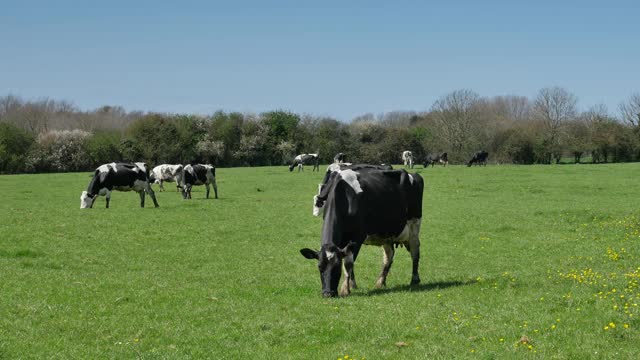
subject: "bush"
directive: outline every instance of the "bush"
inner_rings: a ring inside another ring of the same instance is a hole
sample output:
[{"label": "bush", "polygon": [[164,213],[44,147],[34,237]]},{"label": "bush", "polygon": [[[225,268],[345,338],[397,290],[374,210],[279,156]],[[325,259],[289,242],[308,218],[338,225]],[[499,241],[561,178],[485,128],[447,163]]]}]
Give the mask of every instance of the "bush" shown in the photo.
[{"label": "bush", "polygon": [[87,140],[92,134],[82,130],[55,130],[49,131],[38,136],[37,142],[37,146],[31,153],[28,159],[27,164],[28,170],[37,172],[60,171],[64,172],[69,171],[81,171],[89,169],[92,163],[86,147]]},{"label": "bush", "polygon": [[35,143],[35,138],[29,133],[16,127],[16,126],[6,123],[0,123],[0,173],[15,173],[24,172],[26,169],[26,162],[29,151]]}]

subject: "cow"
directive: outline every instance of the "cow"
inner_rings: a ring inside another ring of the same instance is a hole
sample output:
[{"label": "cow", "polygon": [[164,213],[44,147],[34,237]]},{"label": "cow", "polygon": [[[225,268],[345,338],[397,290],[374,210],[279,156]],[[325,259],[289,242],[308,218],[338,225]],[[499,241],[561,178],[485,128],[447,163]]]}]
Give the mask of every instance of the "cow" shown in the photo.
[{"label": "cow", "polygon": [[346,157],[347,156],[343,153],[338,153],[334,156],[334,160],[333,163],[336,164],[345,163]]},{"label": "cow", "polygon": [[191,192],[192,186],[197,185],[205,185],[206,189],[206,198],[209,199],[210,189],[210,184],[212,184],[214,190],[215,198],[218,199],[218,192],[215,171],[215,167],[208,164],[196,164],[192,165],[185,165],[182,172],[181,187],[183,199],[192,199]]},{"label": "cow", "polygon": [[411,151],[403,151],[401,155],[401,157],[403,161],[405,167],[413,168],[413,156]]},{"label": "cow", "polygon": [[325,175],[322,181],[318,187],[318,194],[314,196],[313,203],[313,212],[312,212],[314,216],[320,216],[322,212],[322,208],[323,202],[318,202],[317,199],[318,195],[322,192],[322,190],[330,178],[332,173],[350,169],[354,171],[365,169],[394,170],[391,165],[382,164],[378,165],[372,164],[362,164],[342,163],[334,164],[329,165],[325,173]]},{"label": "cow", "polygon": [[482,151],[478,151],[474,153],[473,157],[468,161],[467,166],[470,167],[475,164],[476,165],[482,165],[486,166],[487,164],[488,152],[487,152],[483,150]]},{"label": "cow", "polygon": [[296,166],[298,167],[298,172],[303,171],[303,164],[313,163],[313,167],[312,171],[319,170],[319,158],[317,153],[314,154],[303,154],[297,155],[294,159],[292,163],[289,167],[291,173]]},{"label": "cow", "polygon": [[434,167],[436,163],[441,163],[445,167],[448,163],[448,155],[445,151],[444,153],[437,153],[429,154],[426,159],[424,163],[424,167],[427,168],[430,164],[433,168]]},{"label": "cow", "polygon": [[149,176],[146,164],[138,162],[139,163],[110,163],[99,166],[95,171],[86,191],[83,191],[80,198],[80,209],[92,208],[95,201],[99,195],[106,196],[106,208],[109,208],[111,193],[113,190],[124,191],[135,191],[139,193],[141,201],[140,205],[144,208],[145,198],[145,193],[148,193],[152,198],[155,207],[159,207],[155,194],[150,185],[149,180]]},{"label": "cow", "polygon": [[383,247],[383,268],[376,282],[376,288],[385,287],[387,276],[392,264],[395,251],[394,246],[405,246],[412,256],[412,276],[410,284],[419,284],[420,280],[418,269],[420,252],[419,234],[422,216],[423,178],[417,174],[410,174],[403,170],[382,170],[368,168],[355,171],[350,169],[332,173],[330,179],[318,197],[318,202],[326,202],[324,213],[320,248],[318,251],[303,247],[300,252],[305,258],[317,260],[321,279],[322,293],[323,297],[333,297],[338,295],[338,286],[342,270],[346,276],[339,292],[340,296],[347,296],[356,285],[354,273],[354,263],[362,245],[374,245]]},{"label": "cow", "polygon": [[154,183],[159,184],[160,191],[165,191],[163,184],[165,182],[176,182],[176,191],[180,191],[180,186],[182,175],[183,166],[179,164],[175,165],[164,164],[156,166],[152,170],[150,176],[150,180]]}]

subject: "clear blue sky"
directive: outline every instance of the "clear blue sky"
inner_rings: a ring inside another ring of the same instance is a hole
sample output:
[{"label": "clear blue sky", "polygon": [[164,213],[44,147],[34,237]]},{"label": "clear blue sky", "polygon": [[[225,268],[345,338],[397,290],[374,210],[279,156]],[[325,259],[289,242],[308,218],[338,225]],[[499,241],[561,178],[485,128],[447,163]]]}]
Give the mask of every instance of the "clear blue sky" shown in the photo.
[{"label": "clear blue sky", "polygon": [[578,96],[581,109],[603,102],[615,114],[619,103],[640,90],[640,1],[360,1],[356,0],[326,1],[51,1],[4,1],[0,7],[0,95],[13,94],[28,99],[44,97],[71,101],[85,111],[103,105],[122,105],[128,110],[199,113],[204,114],[218,110],[256,112],[278,109],[329,116],[348,121],[359,113],[404,110],[429,110],[435,99],[455,89],[468,88],[484,96],[515,94],[533,98],[542,87],[563,86]]}]

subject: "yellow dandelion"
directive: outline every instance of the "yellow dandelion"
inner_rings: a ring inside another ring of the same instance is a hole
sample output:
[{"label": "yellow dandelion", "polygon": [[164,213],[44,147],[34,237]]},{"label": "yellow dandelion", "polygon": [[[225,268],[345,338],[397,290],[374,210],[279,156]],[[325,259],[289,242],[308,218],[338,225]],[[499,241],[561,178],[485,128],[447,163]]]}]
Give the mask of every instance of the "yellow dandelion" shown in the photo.
[{"label": "yellow dandelion", "polygon": [[552,325],[551,328],[553,330],[557,329],[556,328],[556,325]]},{"label": "yellow dandelion", "polygon": [[622,326],[626,329],[630,328],[629,327],[629,324],[626,324],[626,323]]},{"label": "yellow dandelion", "polygon": [[604,330],[608,330],[609,328],[609,326],[604,326]]},{"label": "yellow dandelion", "polygon": [[616,326],[616,324],[612,322],[610,322],[609,325],[610,328],[614,329]]}]

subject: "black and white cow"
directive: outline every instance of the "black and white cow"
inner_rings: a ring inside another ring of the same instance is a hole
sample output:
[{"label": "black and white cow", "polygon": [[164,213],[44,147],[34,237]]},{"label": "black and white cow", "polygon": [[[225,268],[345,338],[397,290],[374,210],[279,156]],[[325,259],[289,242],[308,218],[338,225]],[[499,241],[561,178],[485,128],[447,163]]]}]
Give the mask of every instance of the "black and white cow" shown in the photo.
[{"label": "black and white cow", "polygon": [[419,234],[422,214],[423,180],[419,174],[410,174],[403,170],[380,170],[367,168],[355,171],[350,169],[332,173],[330,179],[316,201],[325,203],[324,217],[321,242],[319,251],[306,248],[299,250],[305,258],[317,260],[320,273],[323,297],[337,296],[341,272],[346,275],[339,294],[346,297],[356,285],[353,267],[362,244],[382,246],[384,251],[382,271],[376,282],[376,287],[386,287],[386,279],[392,264],[396,246],[400,245],[405,246],[411,255],[413,264],[411,284],[418,284],[420,280],[418,270],[420,250]]},{"label": "black and white cow", "polygon": [[320,194],[330,178],[332,173],[336,172],[340,172],[346,170],[351,170],[356,171],[364,169],[392,170],[394,168],[390,165],[382,164],[378,165],[372,164],[363,164],[341,163],[335,163],[328,166],[324,177],[322,181],[318,187],[318,194],[314,198],[313,203],[314,201],[313,214],[315,216],[320,216],[322,212],[322,208],[323,202],[318,202],[317,199]]},{"label": "black and white cow", "polygon": [[82,191],[80,208],[92,208],[95,201],[99,195],[106,196],[106,208],[109,208],[111,193],[113,190],[124,191],[135,191],[139,193],[141,201],[141,207],[144,207],[145,199],[145,192],[150,195],[154,203],[155,207],[159,206],[154,193],[150,185],[147,167],[145,163],[110,163],[99,166],[95,171],[86,191]]},{"label": "black and white cow", "polygon": [[205,185],[206,189],[206,198],[209,199],[210,188],[209,184],[212,184],[214,190],[215,198],[218,199],[218,192],[215,171],[215,167],[208,164],[195,164],[193,165],[187,165],[183,168],[181,181],[182,193],[184,199],[191,199],[191,190],[193,185]]},{"label": "black and white cow", "polygon": [[426,159],[424,165],[425,168],[429,166],[430,165],[433,167],[437,163],[441,163],[445,167],[448,163],[448,155],[445,151],[444,153],[437,153],[429,154]]},{"label": "black and white cow", "polygon": [[180,185],[182,177],[183,166],[179,164],[175,165],[166,164],[162,164],[157,166],[152,169],[150,176],[150,180],[151,182],[159,184],[160,191],[165,191],[163,184],[165,182],[176,182],[177,191],[180,191]]},{"label": "black and white cow", "polygon": [[402,161],[403,159],[404,166],[409,168],[413,168],[413,156],[411,151],[403,151],[401,155]]},{"label": "black and white cow", "polygon": [[297,166],[299,172],[304,170],[302,165],[312,163],[313,167],[312,171],[319,170],[319,157],[317,153],[313,154],[303,154],[297,155],[294,159],[292,163],[289,167],[290,173]]},{"label": "black and white cow", "polygon": [[467,166],[469,167],[475,164],[479,166],[482,165],[487,166],[488,152],[487,152],[483,150],[482,151],[478,151],[474,153],[473,157],[468,161]]},{"label": "black and white cow", "polygon": [[346,161],[346,155],[343,153],[337,153],[334,157],[334,159],[333,163],[338,164],[347,162]]}]

